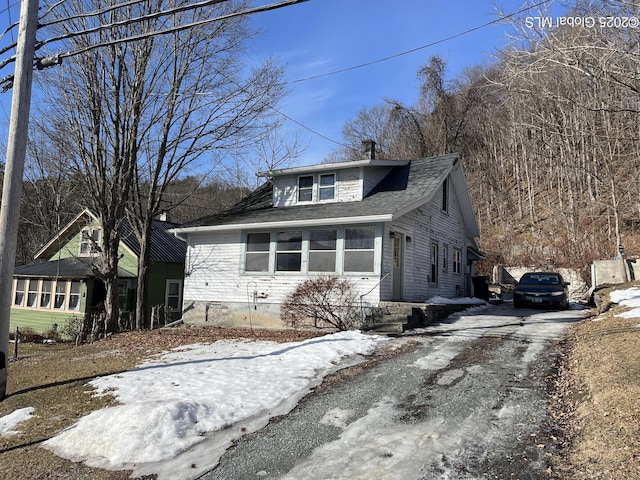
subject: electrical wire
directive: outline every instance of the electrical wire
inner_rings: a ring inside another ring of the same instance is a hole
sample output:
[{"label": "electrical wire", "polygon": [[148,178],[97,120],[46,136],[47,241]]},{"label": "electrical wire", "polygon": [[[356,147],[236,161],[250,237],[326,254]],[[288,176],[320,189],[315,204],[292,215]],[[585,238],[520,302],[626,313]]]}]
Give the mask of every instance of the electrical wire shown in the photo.
[{"label": "electrical wire", "polygon": [[290,81],[288,84],[294,84],[334,75],[366,67],[391,60],[409,54],[444,43],[495,24],[550,2],[553,0],[543,0],[533,5],[524,7],[517,11],[480,25],[421,46],[417,47],[385,57],[357,65],[337,70]]}]

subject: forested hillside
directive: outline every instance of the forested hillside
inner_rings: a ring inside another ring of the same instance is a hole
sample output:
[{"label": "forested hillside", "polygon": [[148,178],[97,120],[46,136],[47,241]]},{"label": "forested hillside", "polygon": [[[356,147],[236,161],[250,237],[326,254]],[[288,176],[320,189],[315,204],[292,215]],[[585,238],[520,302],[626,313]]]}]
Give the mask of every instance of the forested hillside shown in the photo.
[{"label": "forested hillside", "polygon": [[[359,154],[363,138],[376,140],[378,158],[409,159],[454,152],[461,152],[481,230],[480,246],[490,265],[500,263],[539,266],[572,266],[587,272],[592,259],[613,257],[621,244],[629,257],[640,253],[638,172],[640,164],[640,30],[636,22],[640,15],[639,0],[578,0],[565,15],[596,20],[594,26],[531,26],[524,18],[511,18],[516,34],[509,45],[497,53],[493,63],[471,68],[455,78],[448,77],[446,61],[432,56],[417,73],[420,85],[415,104],[409,105],[390,99],[364,109],[344,126],[345,143],[351,146],[333,154],[331,159],[348,160]],[[31,139],[17,263],[29,262],[33,253],[84,206],[83,200],[89,192],[76,171],[64,167],[65,149],[42,148],[52,142],[35,131]],[[187,169],[161,195],[173,221],[186,221],[228,207],[240,198],[253,172],[243,172],[244,180],[212,176],[203,183]],[[614,24],[601,26],[598,19],[635,18],[637,27]],[[149,196],[143,181],[137,194]],[[271,160],[281,154],[273,151],[268,156]],[[266,163],[256,157],[256,165]]]},{"label": "forested hillside", "polygon": [[[507,49],[501,50],[493,64],[468,70],[462,77],[447,80],[445,61],[434,56],[418,73],[421,87],[416,105],[407,106],[391,100],[363,111],[344,126],[344,138],[354,148],[341,153],[347,155],[356,150],[362,137],[376,140],[381,158],[412,158],[454,152],[462,153],[473,200],[481,227],[481,248],[491,264],[498,262],[536,266],[569,266],[586,269],[593,258],[612,258],[623,244],[628,255],[640,253],[638,175],[640,144],[640,70],[640,28],[568,26],[538,29],[526,28],[524,18],[512,22],[520,32]],[[568,14],[585,18],[640,17],[640,3],[602,0],[578,3]]]}]

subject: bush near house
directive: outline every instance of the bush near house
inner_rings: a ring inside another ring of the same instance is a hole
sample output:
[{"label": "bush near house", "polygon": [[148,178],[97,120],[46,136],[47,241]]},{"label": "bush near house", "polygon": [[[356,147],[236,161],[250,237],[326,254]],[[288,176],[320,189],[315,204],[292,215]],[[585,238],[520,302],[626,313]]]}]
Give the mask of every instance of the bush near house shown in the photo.
[{"label": "bush near house", "polygon": [[342,331],[359,328],[362,323],[362,317],[358,301],[358,295],[354,286],[348,279],[331,276],[322,276],[302,281],[285,299],[281,307],[281,319],[286,326],[297,328],[311,327],[320,329],[325,328],[334,328]]}]

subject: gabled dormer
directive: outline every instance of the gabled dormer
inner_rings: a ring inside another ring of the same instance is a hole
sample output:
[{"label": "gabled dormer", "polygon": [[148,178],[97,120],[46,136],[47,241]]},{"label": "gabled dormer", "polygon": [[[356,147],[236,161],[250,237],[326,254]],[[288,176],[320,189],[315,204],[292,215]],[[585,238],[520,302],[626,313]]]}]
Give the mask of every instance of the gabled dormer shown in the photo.
[{"label": "gabled dormer", "polygon": [[297,205],[308,205],[338,202],[348,202],[361,201],[393,168],[406,165],[407,161],[381,160],[375,160],[373,141],[364,142],[366,152],[369,158],[363,160],[307,166],[275,170],[259,174],[265,177],[273,184],[273,207],[287,207]]}]

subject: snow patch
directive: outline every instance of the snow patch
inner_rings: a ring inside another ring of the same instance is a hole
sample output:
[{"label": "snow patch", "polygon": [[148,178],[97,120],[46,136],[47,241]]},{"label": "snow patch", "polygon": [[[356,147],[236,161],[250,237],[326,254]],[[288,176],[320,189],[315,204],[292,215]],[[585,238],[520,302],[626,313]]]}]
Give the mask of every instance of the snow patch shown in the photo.
[{"label": "snow patch", "polygon": [[12,436],[20,432],[14,429],[21,423],[29,419],[33,416],[34,407],[28,407],[19,409],[5,416],[0,418],[0,436]]}]

